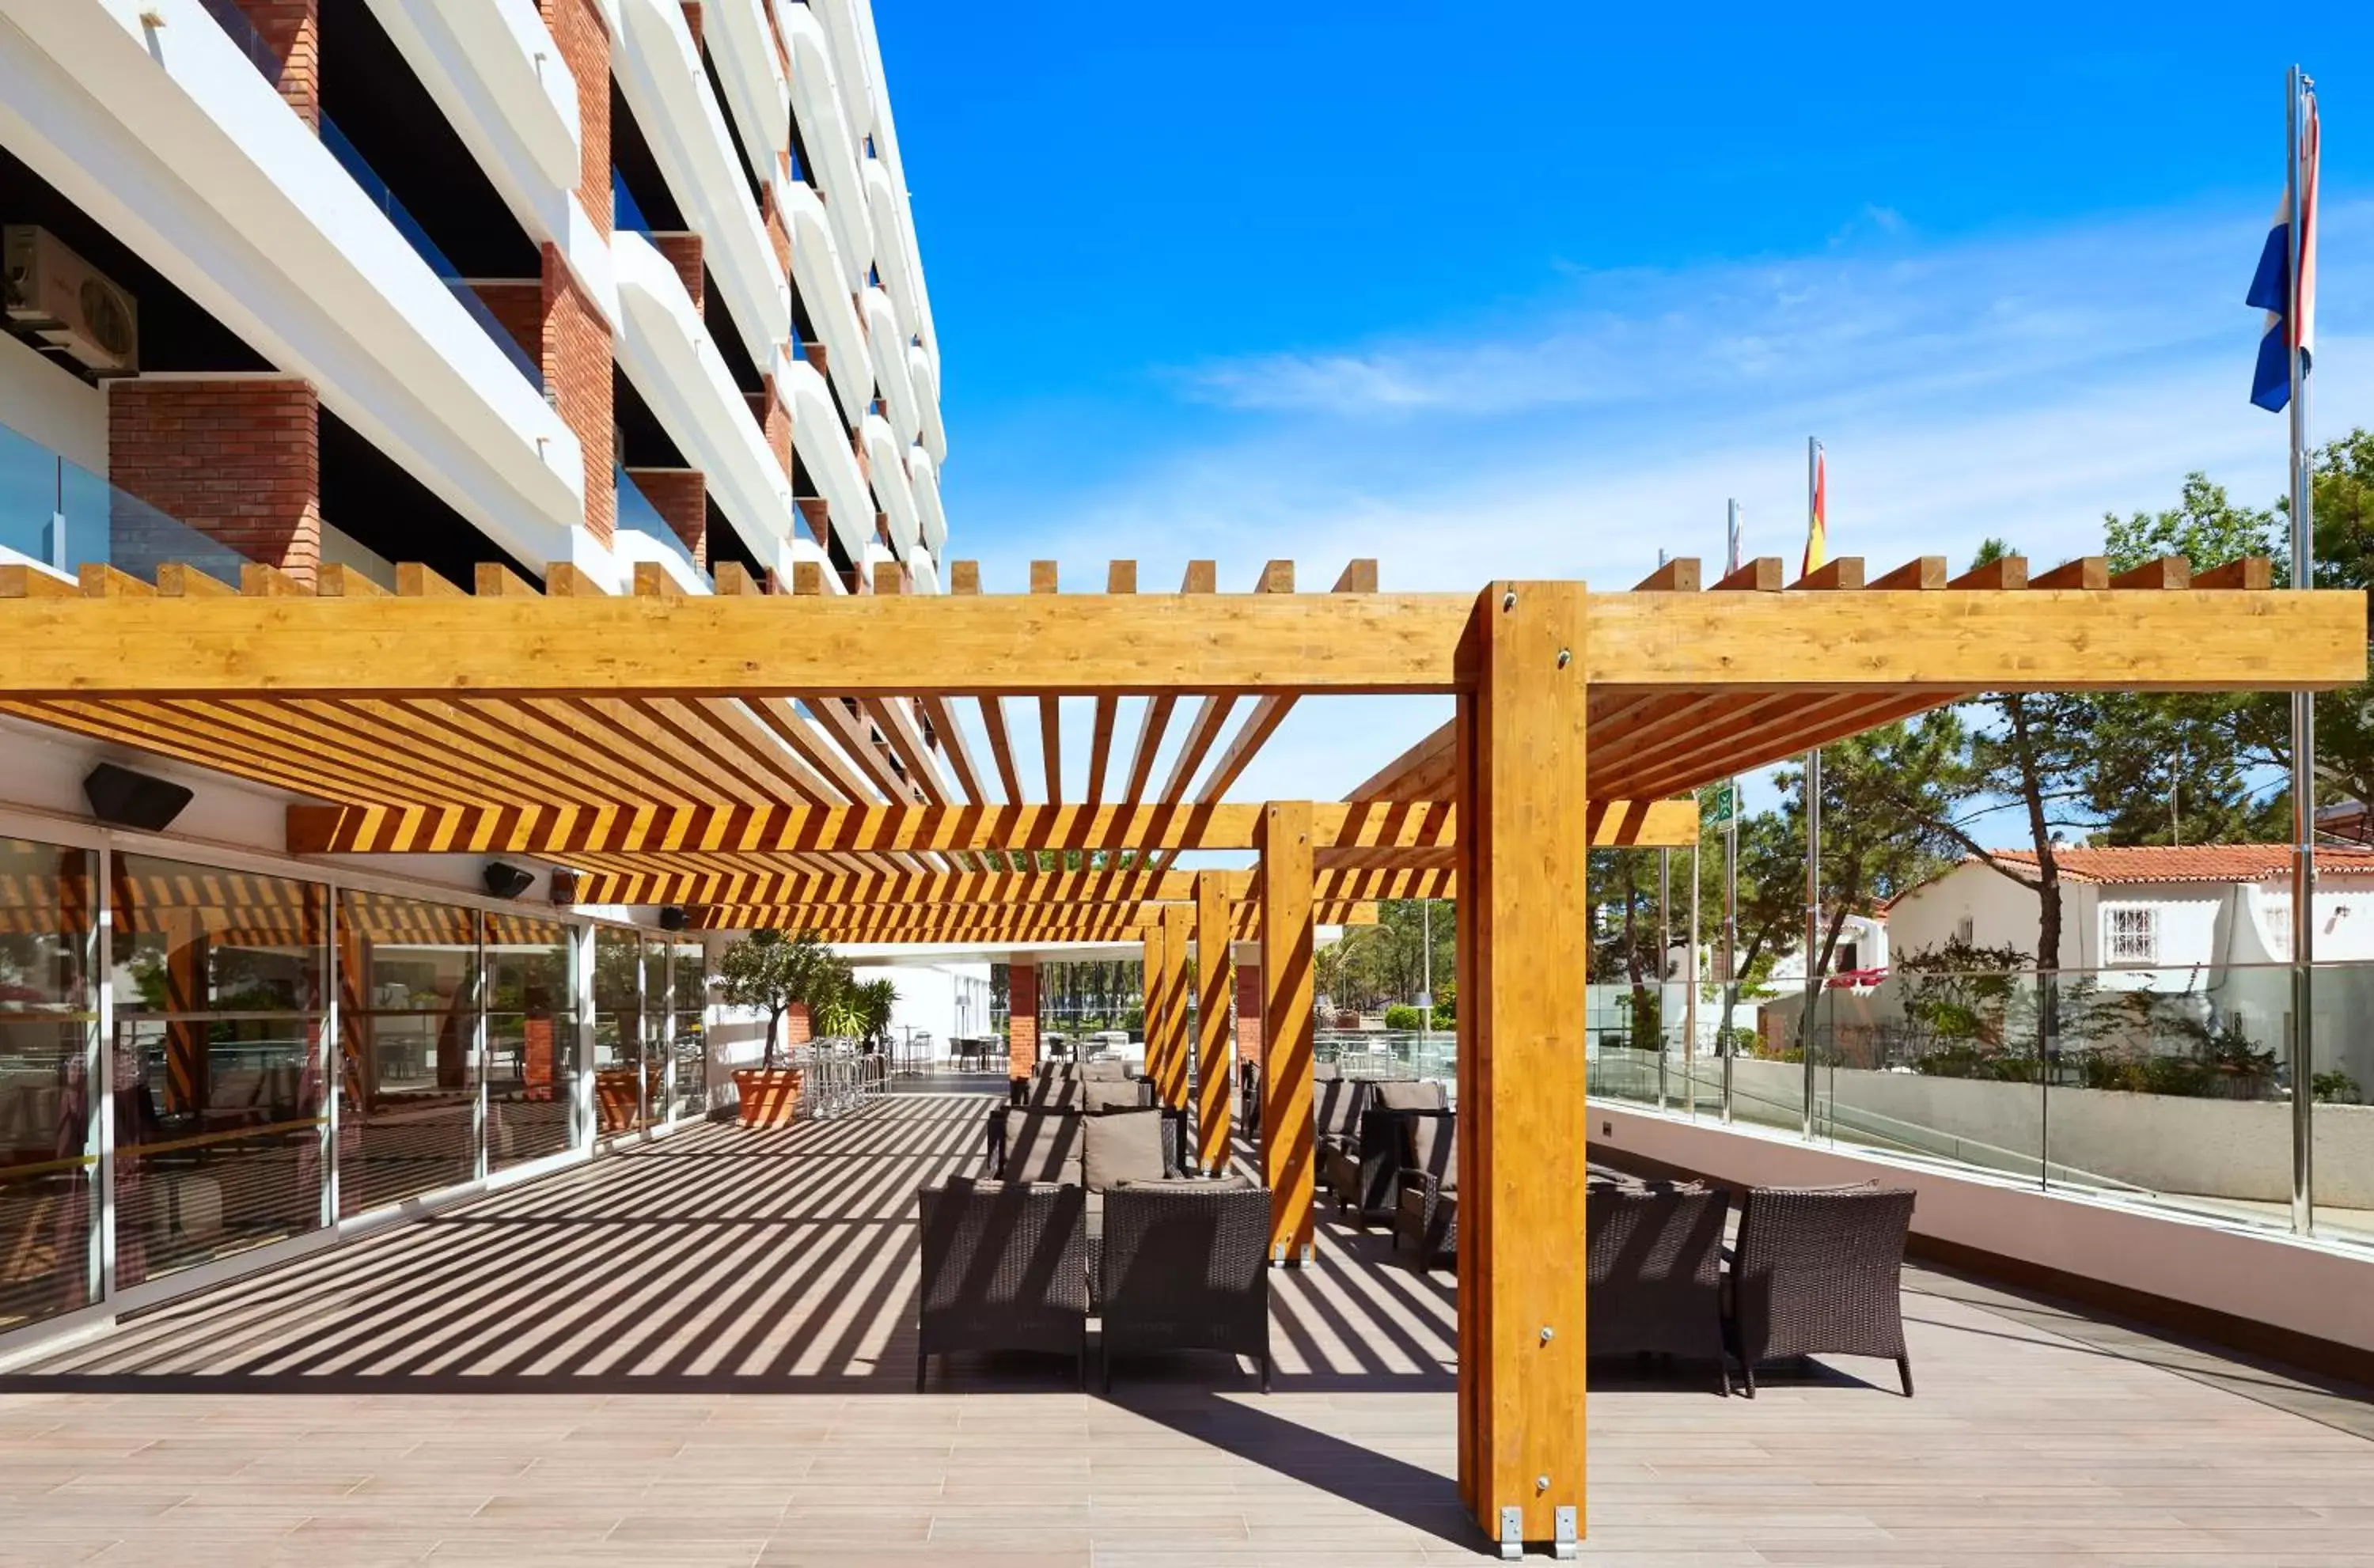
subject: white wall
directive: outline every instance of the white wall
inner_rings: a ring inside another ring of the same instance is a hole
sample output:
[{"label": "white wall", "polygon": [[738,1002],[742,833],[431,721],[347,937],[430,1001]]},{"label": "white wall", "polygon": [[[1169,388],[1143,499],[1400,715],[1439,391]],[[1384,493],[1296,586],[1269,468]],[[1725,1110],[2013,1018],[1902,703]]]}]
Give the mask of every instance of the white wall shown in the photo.
[{"label": "white wall", "polygon": [[989,965],[983,964],[913,964],[856,966],[852,971],[859,981],[887,977],[898,988],[899,999],[892,1013],[891,1031],[894,1039],[905,1039],[909,1032],[931,1034],[934,1055],[946,1055],[949,1039],[957,1035],[987,1033],[989,1026]]}]

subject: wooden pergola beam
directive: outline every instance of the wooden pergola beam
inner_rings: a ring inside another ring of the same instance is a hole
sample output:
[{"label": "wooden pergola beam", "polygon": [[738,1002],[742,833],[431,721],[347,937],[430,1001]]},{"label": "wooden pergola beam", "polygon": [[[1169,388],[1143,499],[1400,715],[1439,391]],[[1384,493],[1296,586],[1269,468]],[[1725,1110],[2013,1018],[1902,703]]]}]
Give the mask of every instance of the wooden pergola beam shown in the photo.
[{"label": "wooden pergola beam", "polygon": [[[1029,907],[1003,910],[985,906],[908,911],[864,906],[697,906],[688,911],[688,928],[705,930],[744,930],[762,929],[813,932],[835,941],[924,940],[978,940],[985,942],[1078,932],[1127,935],[1158,925],[1167,913],[1187,920],[1192,934],[1197,907],[1187,903]],[[1310,905],[1316,923],[1334,926],[1374,925],[1380,919],[1376,903],[1336,900]],[[1263,930],[1262,906],[1251,900],[1229,905],[1231,926],[1238,940],[1253,940]]]},{"label": "wooden pergola beam", "polygon": [[[1077,907],[1193,901],[1199,877],[1216,877],[1231,902],[1254,896],[1256,874],[1250,872],[1156,872],[1118,869],[1074,872],[987,872],[915,873],[686,871],[555,872],[555,904],[605,906],[728,905],[749,907],[821,905],[940,908]],[[1321,869],[1314,874],[1312,897],[1324,903],[1456,897],[1456,872],[1448,865],[1402,867],[1386,866]]]},{"label": "wooden pergola beam", "polygon": [[[664,853],[699,850],[778,853],[1046,850],[1112,853],[1129,849],[1252,849],[1261,808],[1254,805],[1141,804],[1105,806],[811,807],[763,804],[701,804],[592,809],[536,806],[290,806],[287,813],[287,846],[291,854],[495,853],[563,858],[579,853]],[[1455,813],[1440,802],[1350,802],[1316,807],[1315,829],[1321,842],[1340,847],[1448,845],[1455,837]]]}]

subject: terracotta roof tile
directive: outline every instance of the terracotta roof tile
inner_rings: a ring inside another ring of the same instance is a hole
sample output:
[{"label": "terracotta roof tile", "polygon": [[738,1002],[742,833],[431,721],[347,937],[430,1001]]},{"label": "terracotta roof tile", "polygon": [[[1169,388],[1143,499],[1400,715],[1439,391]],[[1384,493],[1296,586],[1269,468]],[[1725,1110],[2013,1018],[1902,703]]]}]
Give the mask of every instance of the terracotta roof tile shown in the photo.
[{"label": "terracotta roof tile", "polygon": [[[2104,848],[2056,848],[2054,860],[2064,881],[2108,883],[2260,881],[2289,874],[2294,852],[2289,845],[2262,845],[2147,846]],[[2374,848],[2319,847],[2315,856],[2319,874],[2374,874]],[[1992,851],[1998,858],[2017,866],[2034,867],[2037,858],[2033,850],[2000,849]],[[1978,863],[1973,856],[1964,863]]]}]

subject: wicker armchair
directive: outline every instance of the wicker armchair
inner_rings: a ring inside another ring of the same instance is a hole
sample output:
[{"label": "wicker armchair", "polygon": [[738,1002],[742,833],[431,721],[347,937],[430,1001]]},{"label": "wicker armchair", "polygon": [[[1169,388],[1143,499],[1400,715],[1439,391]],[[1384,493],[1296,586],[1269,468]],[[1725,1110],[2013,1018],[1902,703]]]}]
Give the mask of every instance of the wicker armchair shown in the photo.
[{"label": "wicker armchair", "polygon": [[1084,1188],[957,1182],[920,1190],[922,1271],[916,1387],[924,1390],[930,1356],[960,1351],[1032,1350],[1074,1356],[1080,1384],[1085,1388],[1088,1300]]},{"label": "wicker armchair", "polygon": [[1717,1368],[1719,1393],[1731,1393],[1722,1314],[1722,1248],[1729,1206],[1727,1190],[1694,1186],[1594,1183],[1586,1193],[1589,1354],[1658,1353],[1710,1361]]},{"label": "wicker armchair", "polygon": [[1412,1117],[1406,1129],[1410,1143],[1408,1163],[1401,1172],[1394,1226],[1397,1252],[1413,1255],[1413,1266],[1423,1270],[1449,1265],[1456,1256],[1458,1204],[1455,1120],[1454,1117]]},{"label": "wicker armchair", "polygon": [[1257,1357],[1263,1393],[1270,1387],[1267,1246],[1270,1238],[1270,1195],[1267,1188],[1188,1184],[1172,1187],[1124,1186],[1106,1194],[1097,1279],[1098,1309],[1102,1320],[1105,1388],[1110,1388],[1115,1354],[1193,1348]]},{"label": "wicker armchair", "polygon": [[1410,1126],[1422,1117],[1450,1121],[1455,1114],[1446,1109],[1404,1109],[1381,1106],[1372,1097],[1359,1117],[1357,1143],[1337,1152],[1325,1162],[1328,1180],[1341,1212],[1363,1232],[1372,1223],[1393,1223],[1396,1215],[1402,1173],[1410,1165]]},{"label": "wicker armchair", "polygon": [[1823,1353],[1865,1355],[1895,1360],[1905,1397],[1913,1391],[1901,1317],[1899,1277],[1915,1197],[1914,1191],[1867,1187],[1830,1189],[1753,1188],[1744,1201],[1729,1288],[1727,1335],[1743,1368],[1746,1393],[1754,1398],[1756,1365],[1782,1357]]}]

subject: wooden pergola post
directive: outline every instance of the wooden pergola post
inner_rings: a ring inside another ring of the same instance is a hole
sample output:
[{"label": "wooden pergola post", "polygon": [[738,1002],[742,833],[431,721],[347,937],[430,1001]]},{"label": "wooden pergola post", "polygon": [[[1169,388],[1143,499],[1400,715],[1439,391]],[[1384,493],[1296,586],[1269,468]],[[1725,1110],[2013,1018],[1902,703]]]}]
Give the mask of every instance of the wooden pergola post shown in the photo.
[{"label": "wooden pergola post", "polygon": [[1232,912],[1224,872],[1204,871],[1195,877],[1196,955],[1198,996],[1196,1122],[1200,1167],[1206,1174],[1226,1171],[1229,1156],[1231,1076],[1228,1070],[1231,1000],[1234,988],[1232,956]]},{"label": "wooden pergola post", "polygon": [[1158,1101],[1166,1101],[1163,1087],[1168,1079],[1164,1057],[1165,1038],[1163,981],[1167,973],[1166,948],[1167,932],[1158,920],[1146,929],[1143,939],[1142,980],[1146,1079],[1155,1084]]},{"label": "wooden pergola post", "polygon": [[1583,889],[1586,866],[1584,588],[1572,582],[1494,583],[1478,601],[1471,631],[1477,682],[1459,698],[1468,828],[1463,835],[1459,1085],[1459,1348],[1461,1489],[1479,1523],[1499,1543],[1579,1540],[1585,1504],[1585,989],[1589,930]]},{"label": "wooden pergola post", "polygon": [[1277,1265],[1306,1263],[1312,1253],[1315,1147],[1311,1090],[1315,1044],[1313,1002],[1315,937],[1311,914],[1312,848],[1309,802],[1272,802],[1263,807],[1257,882],[1263,905],[1261,975],[1264,989],[1261,1147],[1263,1183],[1272,1189],[1272,1263]]},{"label": "wooden pergola post", "polygon": [[1163,936],[1163,1020],[1165,1072],[1158,1083],[1163,1103],[1184,1111],[1190,1105],[1190,1063],[1191,1059],[1188,966],[1194,916],[1193,907],[1185,904],[1164,905],[1159,918]]}]

